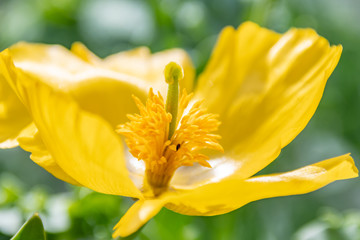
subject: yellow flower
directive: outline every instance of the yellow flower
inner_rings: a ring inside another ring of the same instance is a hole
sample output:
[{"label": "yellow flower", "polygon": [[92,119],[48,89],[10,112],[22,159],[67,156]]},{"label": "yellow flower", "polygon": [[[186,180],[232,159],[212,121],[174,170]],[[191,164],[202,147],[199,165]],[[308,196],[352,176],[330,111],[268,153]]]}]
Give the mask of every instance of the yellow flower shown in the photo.
[{"label": "yellow flower", "polygon": [[[311,192],[336,180],[358,177],[358,172],[349,153],[289,172],[260,176],[252,176],[275,160],[282,148],[289,144],[306,125],[315,111],[321,98],[327,80],[337,64],[342,50],[342,46],[330,46],[326,39],[319,36],[311,29],[292,29],[284,34],[278,34],[248,22],[235,29],[228,27],[223,30],[206,68],[199,77],[194,91],[194,72],[190,59],[184,51],[176,49],[150,55],[148,48],[141,48],[100,59],[79,43],[75,43],[70,51],[60,46],[24,43],[15,44],[0,54],[0,140],[2,148],[19,146],[32,153],[31,159],[59,179],[107,194],[127,196],[138,199],[115,227],[114,237],[131,235],[164,207],[179,213],[190,215],[214,215],[226,213],[258,199]],[[169,87],[168,95],[163,71],[168,64],[165,74]],[[127,148],[123,141],[121,134],[126,137]],[[167,96],[167,103],[161,96]]]}]

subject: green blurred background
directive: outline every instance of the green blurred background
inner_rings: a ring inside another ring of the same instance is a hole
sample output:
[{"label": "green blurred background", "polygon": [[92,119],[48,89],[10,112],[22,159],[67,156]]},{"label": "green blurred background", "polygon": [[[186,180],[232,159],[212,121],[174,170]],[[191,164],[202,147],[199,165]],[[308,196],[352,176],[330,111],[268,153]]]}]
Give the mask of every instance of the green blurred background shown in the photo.
[{"label": "green blurred background", "polygon": [[[0,0],[0,51],[18,41],[26,41],[62,44],[69,48],[73,41],[81,41],[101,57],[120,51],[143,45],[149,46],[154,52],[174,47],[185,48],[191,56],[198,72],[204,68],[220,30],[227,25],[238,26],[242,21],[250,20],[282,33],[291,27],[311,27],[334,44],[342,44],[344,49],[340,62],[328,83],[323,98],[315,115],[302,133],[288,146],[284,149],[279,158],[261,173],[287,171],[328,158],[350,152],[359,166],[360,148],[360,78],[360,0],[288,0],[192,0],[186,1],[172,0]],[[276,198],[254,202],[228,214],[212,217],[191,217],[177,214],[165,209],[149,222],[137,238],[142,239],[200,239],[285,240],[360,239],[360,192],[358,179],[335,182],[320,190],[306,195]],[[112,228],[132,203],[130,199],[99,194],[86,189],[76,188],[57,180],[30,160],[29,153],[18,148],[0,151],[0,239],[9,239],[32,212],[40,212],[50,240],[71,239],[111,239]]]}]

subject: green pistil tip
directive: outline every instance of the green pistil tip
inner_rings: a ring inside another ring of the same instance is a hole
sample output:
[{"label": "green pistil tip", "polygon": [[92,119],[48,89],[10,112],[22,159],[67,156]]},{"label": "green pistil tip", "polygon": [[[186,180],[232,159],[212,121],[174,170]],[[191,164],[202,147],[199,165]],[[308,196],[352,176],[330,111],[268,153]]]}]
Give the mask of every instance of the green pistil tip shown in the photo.
[{"label": "green pistil tip", "polygon": [[178,64],[174,62],[169,62],[171,63],[167,64],[164,70],[165,79],[166,83],[171,84],[172,84],[176,81],[181,80],[183,79],[184,75],[182,67]]},{"label": "green pistil tip", "polygon": [[167,64],[164,70],[165,80],[169,85],[168,88],[166,104],[166,110],[172,115],[172,119],[169,126],[169,132],[168,139],[172,139],[171,138],[174,133],[176,127],[177,119],[178,106],[179,94],[179,80],[183,79],[184,75],[182,67],[178,64],[174,62],[169,62],[171,63]]}]

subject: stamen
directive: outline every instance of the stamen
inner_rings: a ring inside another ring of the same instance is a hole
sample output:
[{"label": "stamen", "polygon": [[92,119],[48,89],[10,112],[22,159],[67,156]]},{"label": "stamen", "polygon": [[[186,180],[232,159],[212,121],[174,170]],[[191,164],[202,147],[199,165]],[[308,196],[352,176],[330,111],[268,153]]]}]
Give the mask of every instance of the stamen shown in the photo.
[{"label": "stamen", "polygon": [[174,62],[169,62],[171,63],[167,64],[164,70],[165,80],[169,85],[168,88],[166,104],[166,111],[170,113],[172,115],[172,119],[170,123],[169,130],[169,134],[168,138],[171,139],[171,138],[174,133],[177,123],[178,106],[179,92],[179,80],[182,80],[184,76],[182,67],[181,66]]},{"label": "stamen", "polygon": [[126,143],[129,148],[130,153],[139,160],[144,160],[146,168],[145,173],[146,177],[144,183],[144,191],[154,196],[159,195],[168,188],[171,179],[177,169],[182,166],[191,166],[196,162],[205,167],[212,168],[208,161],[209,157],[198,152],[207,149],[213,149],[219,151],[224,151],[218,141],[221,136],[211,133],[217,130],[220,123],[217,119],[217,115],[208,113],[201,107],[201,102],[195,102],[187,114],[182,116],[191,99],[192,94],[187,94],[184,88],[179,99],[179,92],[178,82],[183,76],[181,67],[175,63],[169,63],[164,70],[166,80],[169,84],[168,97],[165,105],[164,100],[160,94],[154,94],[151,88],[145,105],[138,98],[134,96],[134,100],[139,110],[140,114],[134,114],[128,115],[130,122],[118,126],[116,131],[126,137]]}]

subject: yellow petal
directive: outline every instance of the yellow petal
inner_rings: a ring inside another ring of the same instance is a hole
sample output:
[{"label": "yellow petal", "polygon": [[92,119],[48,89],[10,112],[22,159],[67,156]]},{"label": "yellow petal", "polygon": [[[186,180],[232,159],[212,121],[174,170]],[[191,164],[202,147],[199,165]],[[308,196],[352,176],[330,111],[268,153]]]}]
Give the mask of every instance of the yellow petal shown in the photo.
[{"label": "yellow petal", "polygon": [[135,77],[101,68],[88,63],[62,46],[56,45],[36,44],[21,42],[10,47],[9,51],[17,70],[20,70],[26,74],[40,81],[45,83],[58,91],[68,93],[73,96],[81,108],[101,116],[112,125],[115,126],[126,121],[126,114],[136,111],[137,108],[131,98],[132,94],[136,94],[140,99],[146,99],[147,92],[150,87],[146,81]]},{"label": "yellow petal", "polygon": [[[1,129],[5,129],[1,133],[2,140],[6,138],[6,133],[15,132],[13,139],[8,139],[0,144],[0,147],[14,147],[19,144],[24,150],[32,152],[31,159],[56,177],[60,179],[76,185],[81,185],[65,173],[55,162],[51,157],[40,137],[37,133],[37,129],[33,123],[28,111],[13,90],[9,86],[8,82],[12,83],[12,79],[17,79],[17,74],[15,70],[8,50],[5,50],[0,54],[1,82],[3,84],[4,94],[1,95],[5,101],[4,102],[4,117],[1,122]],[[24,123],[20,125],[21,121]]]},{"label": "yellow petal", "polygon": [[45,82],[52,87],[66,91],[68,87],[82,80],[78,76],[84,72],[88,72],[91,70],[92,66],[83,61],[64,47],[59,45],[52,45],[33,43],[19,42],[19,43],[12,45],[8,50],[16,67],[20,69],[27,74],[37,78]]},{"label": "yellow petal", "polygon": [[327,40],[319,36],[312,29],[293,29],[282,35],[260,27],[252,23],[245,23],[236,30],[227,27],[222,33],[209,63],[204,72],[200,77],[197,92],[197,97],[204,98],[209,112],[218,113],[222,124],[219,129],[222,138],[221,143],[230,158],[238,160],[232,164],[238,169],[237,174],[245,178],[251,176],[266,166],[277,157],[281,149],[294,139],[306,125],[314,113],[322,96],[326,82],[339,60],[342,50],[341,46],[330,46]]},{"label": "yellow petal", "polygon": [[63,171],[60,166],[56,163],[48,151],[40,136],[39,132],[34,124],[31,124],[28,128],[29,134],[22,136],[18,138],[19,145],[25,150],[32,153],[30,157],[34,162],[59,179],[67,182],[71,184],[80,186],[81,184],[79,183]]},{"label": "yellow petal", "polygon": [[186,88],[187,92],[192,92],[194,80],[195,72],[191,59],[185,51],[181,49],[172,49],[152,54],[147,47],[141,47],[131,50],[111,55],[102,60],[85,47],[82,43],[74,43],[72,46],[71,51],[78,56],[92,64],[118,72],[134,76],[141,79],[145,79],[153,89],[161,91],[164,96],[167,86],[164,82],[164,76],[163,72],[166,65],[170,62],[176,62],[182,66],[184,71],[184,79],[180,83],[180,88]]},{"label": "yellow petal", "polygon": [[6,78],[11,77],[6,69],[13,63],[7,57],[8,53],[5,51],[0,53],[0,148],[10,148],[14,147],[18,145],[17,139],[22,132],[32,121],[26,109],[9,85],[6,80]]},{"label": "yellow petal", "polygon": [[98,57],[88,49],[85,45],[80,42],[74,42],[71,47],[70,51],[77,56],[86,62],[96,65],[97,64],[101,64],[101,59]]},{"label": "yellow petal", "polygon": [[113,234],[113,238],[120,237],[118,236],[124,237],[128,236],[134,233],[138,230],[148,221],[158,213],[162,208],[164,204],[164,200],[159,198],[160,199],[139,200],[131,206],[131,207],[121,219],[114,228],[115,232]]},{"label": "yellow petal", "polygon": [[69,176],[80,184],[96,191],[109,194],[121,195],[142,198],[142,194],[135,186],[129,177],[125,162],[121,141],[110,125],[100,117],[82,110],[69,95],[55,91],[50,87],[43,83],[24,74],[20,71],[14,72],[17,76],[11,79],[11,86],[15,86],[16,92],[30,112],[41,137],[48,151],[59,167]]},{"label": "yellow petal", "polygon": [[230,178],[224,179],[221,181],[209,184],[190,190],[178,190],[178,196],[171,199],[171,203],[164,206],[179,213],[190,215],[213,215],[222,214],[236,209],[250,202],[261,199],[282,196],[301,194],[307,193],[318,189],[336,180],[358,177],[358,171],[355,166],[352,158],[347,154],[304,167],[290,172],[260,176],[247,179],[246,180],[239,178],[235,175]]},{"label": "yellow petal", "polygon": [[136,82],[136,79],[124,75],[122,76],[112,76],[112,74],[91,74],[82,81],[73,86],[69,89],[70,93],[74,98],[82,109],[100,116],[110,123],[113,128],[119,124],[128,121],[126,115],[137,111],[136,105],[132,99],[132,94],[137,96],[141,99],[145,101],[147,94],[144,90],[148,87],[141,81]]}]

